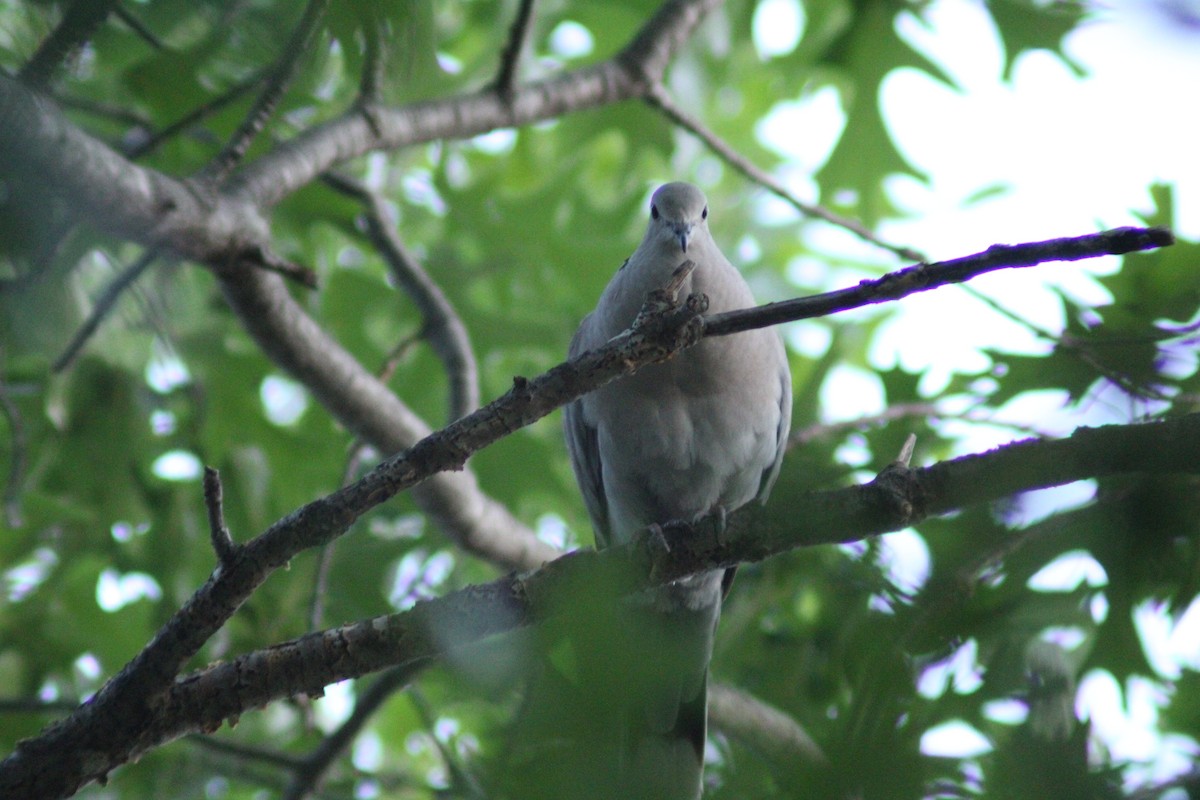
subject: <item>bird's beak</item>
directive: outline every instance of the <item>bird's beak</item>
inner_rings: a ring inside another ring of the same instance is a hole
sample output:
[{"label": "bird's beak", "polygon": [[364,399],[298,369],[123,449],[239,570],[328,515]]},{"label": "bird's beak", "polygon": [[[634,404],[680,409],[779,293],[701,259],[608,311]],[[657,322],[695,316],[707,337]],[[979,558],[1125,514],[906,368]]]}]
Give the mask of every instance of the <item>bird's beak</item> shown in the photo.
[{"label": "bird's beak", "polygon": [[682,224],[674,227],[674,233],[681,246],[681,250],[686,253],[692,229],[691,224]]}]

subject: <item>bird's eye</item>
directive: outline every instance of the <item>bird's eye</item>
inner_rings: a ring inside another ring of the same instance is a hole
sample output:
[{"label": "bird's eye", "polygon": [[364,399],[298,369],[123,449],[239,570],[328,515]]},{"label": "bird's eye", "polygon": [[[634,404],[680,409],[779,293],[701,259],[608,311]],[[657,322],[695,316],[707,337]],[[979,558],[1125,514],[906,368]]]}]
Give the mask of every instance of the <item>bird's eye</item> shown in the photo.
[{"label": "bird's eye", "polygon": [[702,219],[707,219],[708,214],[708,210],[706,205],[702,212]]},{"label": "bird's eye", "polygon": [[651,213],[652,219],[657,220],[660,215],[656,205],[652,204],[651,209]]}]

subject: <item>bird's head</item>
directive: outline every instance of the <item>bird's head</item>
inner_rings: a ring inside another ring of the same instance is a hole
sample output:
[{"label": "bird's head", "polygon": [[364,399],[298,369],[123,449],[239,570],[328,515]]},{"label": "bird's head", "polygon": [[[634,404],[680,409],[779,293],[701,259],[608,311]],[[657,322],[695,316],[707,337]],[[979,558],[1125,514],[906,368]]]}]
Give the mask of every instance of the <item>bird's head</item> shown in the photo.
[{"label": "bird's head", "polygon": [[686,182],[673,182],[661,186],[651,197],[650,218],[647,237],[663,244],[676,244],[685,254],[690,243],[698,232],[706,230],[708,211],[706,196],[698,187]]}]

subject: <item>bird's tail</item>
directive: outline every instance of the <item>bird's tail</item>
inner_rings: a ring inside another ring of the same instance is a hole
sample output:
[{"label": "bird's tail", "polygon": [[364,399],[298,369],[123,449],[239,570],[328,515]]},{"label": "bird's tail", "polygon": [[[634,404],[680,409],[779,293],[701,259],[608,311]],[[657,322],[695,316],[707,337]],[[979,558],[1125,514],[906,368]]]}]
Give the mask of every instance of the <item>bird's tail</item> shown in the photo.
[{"label": "bird's tail", "polygon": [[598,597],[572,603],[572,609],[544,627],[541,657],[514,726],[503,768],[504,796],[540,799],[694,800],[700,796],[706,735],[708,665],[721,606],[720,574],[690,585],[666,587],[624,603]]}]

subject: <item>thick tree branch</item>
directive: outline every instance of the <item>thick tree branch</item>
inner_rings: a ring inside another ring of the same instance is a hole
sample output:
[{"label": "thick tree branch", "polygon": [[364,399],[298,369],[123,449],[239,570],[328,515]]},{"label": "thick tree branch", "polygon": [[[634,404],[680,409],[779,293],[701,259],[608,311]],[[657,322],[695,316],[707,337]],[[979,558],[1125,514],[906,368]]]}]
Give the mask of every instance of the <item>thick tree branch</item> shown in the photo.
[{"label": "thick tree branch", "polygon": [[[305,313],[276,276],[250,270],[222,282],[223,294],[244,322],[246,328],[271,359],[282,366],[307,387],[326,408],[353,433],[383,453],[399,452],[430,435],[430,427]],[[472,471],[439,474],[415,489],[412,496],[422,510],[466,551],[481,555],[494,563],[510,566],[532,567],[558,555],[556,550],[537,539],[532,530],[518,521],[505,507],[482,492]]]},{"label": "thick tree branch", "polygon": [[[373,107],[370,116],[356,108],[334,121],[312,128],[235,173],[221,192],[135,166],[71,125],[51,105],[21,89],[15,82],[0,78],[0,113],[8,124],[0,127],[0,174],[21,168],[23,180],[54,186],[71,210],[111,233],[217,267],[227,299],[257,341],[275,361],[305,383],[342,423],[384,453],[405,448],[428,433],[428,427],[308,318],[280,281],[248,267],[270,263],[269,235],[263,209],[305,185],[332,165],[372,150],[399,147],[441,138],[470,136],[500,127],[534,122],[643,95],[661,76],[670,58],[718,0],[668,0],[615,59],[517,88],[507,97],[488,92],[390,109]],[[497,503],[480,492],[472,474],[438,476],[415,494],[419,505],[466,547],[496,563],[534,565],[555,553]]]},{"label": "thick tree branch", "polygon": [[267,223],[257,207],[239,198],[216,194],[133,163],[70,123],[52,103],[8,78],[0,77],[0,140],[0,179],[11,182],[10,197],[18,197],[21,186],[50,187],[75,218],[86,220],[110,234],[205,264],[234,264],[244,255],[253,262],[269,241]]},{"label": "thick tree branch", "polygon": [[477,93],[394,108],[373,106],[369,122],[358,109],[322,125],[315,126],[249,164],[230,177],[229,191],[256,205],[270,206],[306,185],[331,167],[370,151],[399,148],[446,138],[467,138],[499,128],[526,125],[558,117],[569,112],[585,110],[645,96],[653,83],[659,82],[671,58],[707,13],[720,4],[720,0],[667,0],[619,55],[605,62],[562,73],[554,77],[518,86],[506,96],[491,88]]}]

